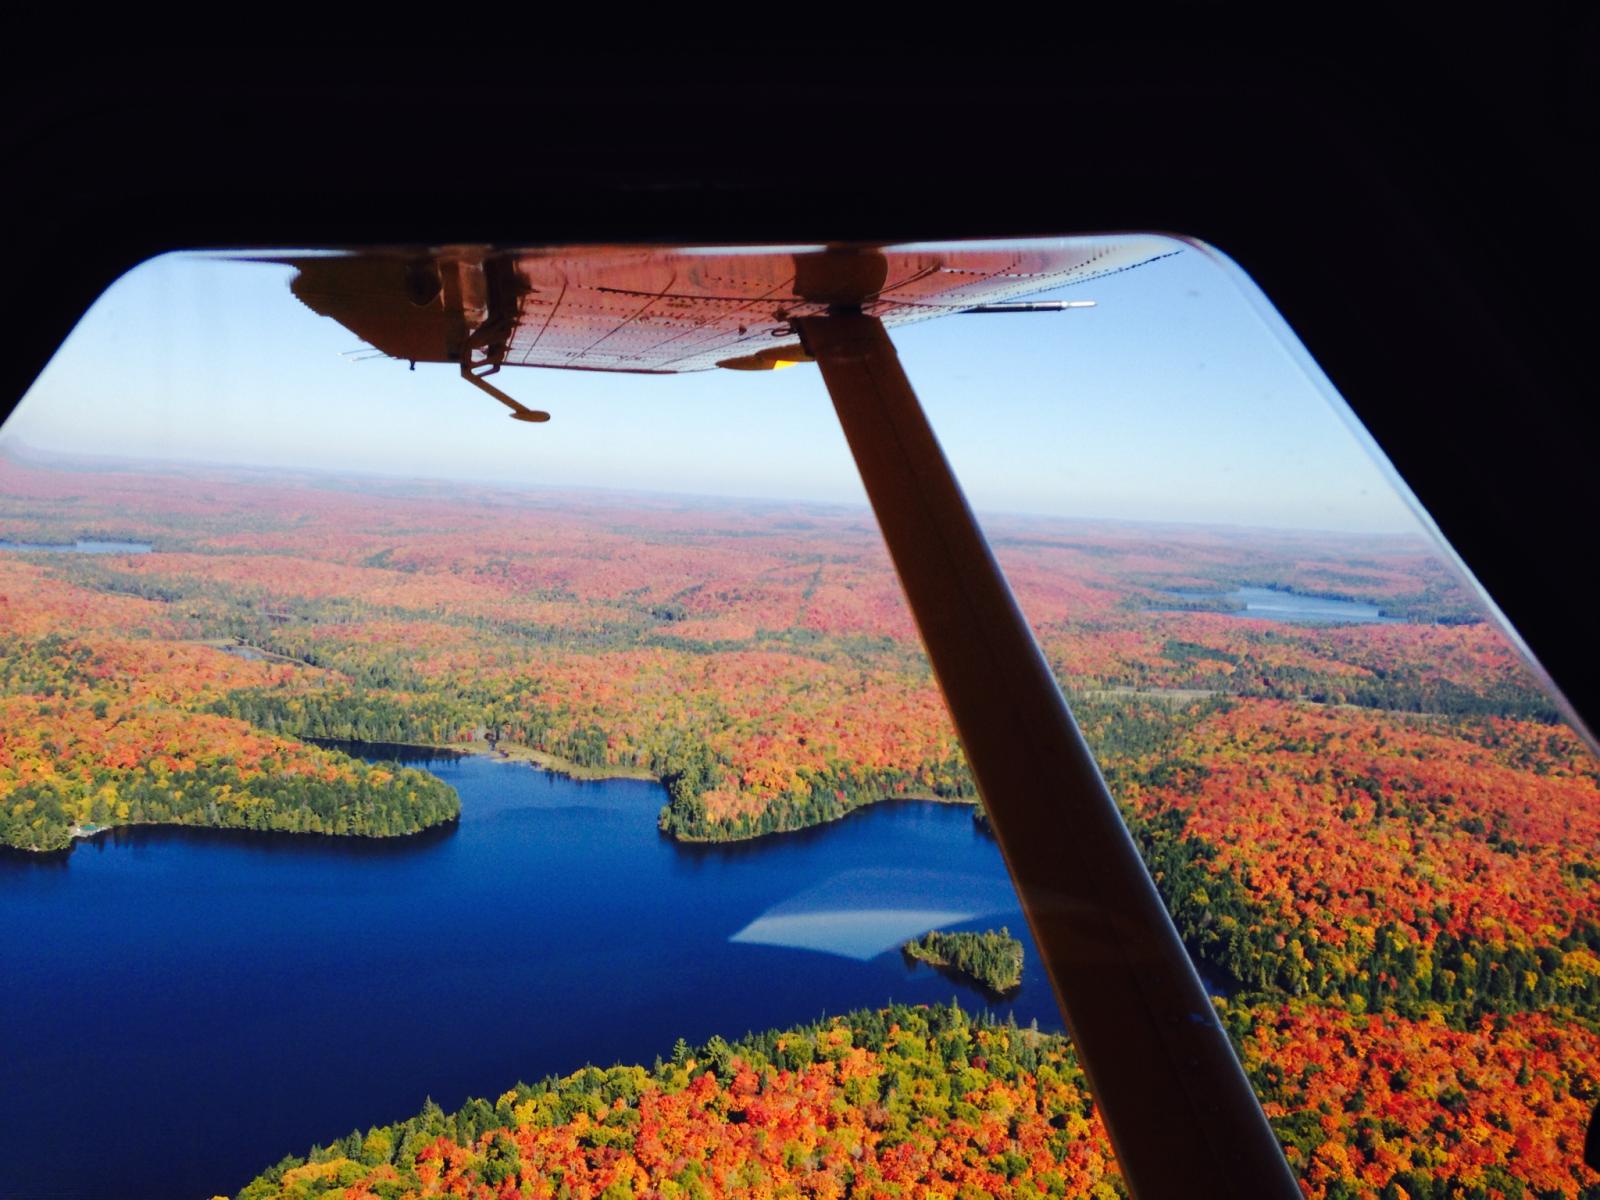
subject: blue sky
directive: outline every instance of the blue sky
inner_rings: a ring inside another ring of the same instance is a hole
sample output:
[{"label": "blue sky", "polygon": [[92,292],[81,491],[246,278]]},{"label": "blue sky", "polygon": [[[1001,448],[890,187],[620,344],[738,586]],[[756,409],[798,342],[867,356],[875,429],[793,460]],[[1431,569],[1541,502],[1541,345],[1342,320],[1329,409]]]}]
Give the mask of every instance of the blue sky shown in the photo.
[{"label": "blue sky", "polygon": [[[129,272],[94,305],[0,433],[0,446],[92,455],[360,471],[405,476],[855,503],[865,499],[814,366],[765,373],[714,371],[663,377],[508,369],[496,381],[519,400],[554,414],[543,427],[510,422],[501,407],[462,383],[450,366],[362,360],[356,336],[305,308],[288,292],[289,267],[171,255]],[[981,511],[1371,531],[1414,531],[1417,523],[1341,409],[1297,357],[1304,352],[1230,265],[1191,247],[1148,266],[1052,295],[1096,300],[1096,308],[1045,314],[951,317],[897,330],[900,354],[973,504]]]}]

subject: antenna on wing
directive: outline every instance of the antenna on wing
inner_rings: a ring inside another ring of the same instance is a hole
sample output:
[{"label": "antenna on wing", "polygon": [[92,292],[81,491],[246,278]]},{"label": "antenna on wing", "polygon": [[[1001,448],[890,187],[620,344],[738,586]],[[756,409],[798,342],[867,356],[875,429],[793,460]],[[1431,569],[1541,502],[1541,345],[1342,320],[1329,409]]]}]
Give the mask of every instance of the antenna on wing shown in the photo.
[{"label": "antenna on wing", "polygon": [[1096,307],[1096,300],[1058,300],[1056,301],[1030,301],[989,303],[962,310],[964,314],[990,314],[1063,311]]}]

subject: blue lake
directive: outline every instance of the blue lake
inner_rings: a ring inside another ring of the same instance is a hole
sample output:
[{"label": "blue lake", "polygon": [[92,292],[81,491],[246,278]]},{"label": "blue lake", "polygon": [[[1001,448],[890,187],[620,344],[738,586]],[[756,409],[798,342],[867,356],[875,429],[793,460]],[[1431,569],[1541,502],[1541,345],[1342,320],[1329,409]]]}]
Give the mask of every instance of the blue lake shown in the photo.
[{"label": "blue lake", "polygon": [[1168,594],[1184,600],[1226,601],[1234,607],[1223,615],[1301,623],[1402,623],[1402,619],[1383,615],[1378,606],[1355,601],[1309,596],[1263,587],[1241,587],[1225,593],[1174,589]]},{"label": "blue lake", "polygon": [[892,1001],[986,1003],[982,994],[901,957],[898,942],[925,929],[1009,927],[1026,945],[1023,989],[992,1009],[1059,1030],[1060,1019],[993,841],[976,830],[967,807],[908,802],[878,805],[821,829],[730,846],[686,847],[662,839],[654,825],[663,790],[647,781],[580,782],[486,756],[425,761],[463,797],[459,825],[389,842],[171,829],[116,830],[52,858],[0,857],[0,1197],[198,1197],[231,1192],[286,1153],[416,1112],[429,1095],[449,1109],[470,1095],[495,1096],[519,1079],[668,1054],[679,1035],[695,1043]]},{"label": "blue lake", "polygon": [[0,551],[99,554],[145,554],[151,552],[151,546],[145,542],[80,540],[70,543],[35,543],[0,540]]}]

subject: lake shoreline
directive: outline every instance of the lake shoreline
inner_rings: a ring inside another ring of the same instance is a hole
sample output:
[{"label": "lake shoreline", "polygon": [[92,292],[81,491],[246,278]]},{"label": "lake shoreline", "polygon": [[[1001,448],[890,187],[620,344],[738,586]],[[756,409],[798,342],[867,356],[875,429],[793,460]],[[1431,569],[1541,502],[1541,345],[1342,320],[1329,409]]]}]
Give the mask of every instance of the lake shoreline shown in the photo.
[{"label": "lake shoreline", "polygon": [[644,768],[613,765],[589,767],[558,755],[521,744],[480,740],[444,745],[434,743],[334,738],[307,738],[302,739],[312,744],[367,758],[362,751],[387,748],[424,752],[430,756],[481,757],[522,764],[578,781],[628,780],[661,783],[659,778]]},{"label": "lake shoreline", "polygon": [[1327,593],[1317,593],[1274,585],[1242,584],[1220,592],[1209,589],[1159,589],[1167,603],[1157,603],[1151,596],[1143,599],[1143,608],[1151,612],[1179,612],[1294,625],[1434,624],[1431,620],[1417,620],[1404,603],[1388,607],[1381,601]]},{"label": "lake shoreline", "polygon": [[[665,787],[660,778],[644,768],[619,765],[586,766],[552,753],[519,744],[495,743],[476,741],[449,746],[396,742],[364,742],[342,739],[321,739],[334,747],[388,746],[464,756],[486,757],[527,766],[577,781],[629,781],[653,783]],[[898,801],[910,801],[948,805],[977,807],[976,797],[941,797],[929,791],[886,795],[855,806],[827,820],[781,830],[729,836],[700,837],[662,832],[662,838],[684,846],[707,847],[726,845],[746,845],[768,839],[803,833],[832,825],[868,808]]]},{"label": "lake shoreline", "polygon": [[834,825],[868,809],[896,802],[914,802],[953,806],[977,807],[977,798],[943,797],[930,793],[918,792],[887,795],[858,804],[839,814],[821,821],[790,828],[745,834],[700,837],[662,831],[662,837],[678,844],[705,847],[729,845],[746,845],[764,840],[806,833]]},{"label": "lake shoreline", "polygon": [[[990,929],[982,933],[931,931],[920,939],[914,938],[901,944],[901,954],[908,962],[928,965],[953,980],[981,991],[992,1003],[1013,998],[1022,987],[1025,952],[1021,942],[1010,937],[1008,928],[997,932]],[[975,943],[980,953],[991,952],[997,947],[1014,957],[1003,980],[980,974],[978,966],[961,964],[957,960],[972,950]],[[948,949],[941,953],[941,945]]]},{"label": "lake shoreline", "polygon": [[483,743],[473,742],[466,753],[496,755],[503,760],[522,763],[579,781],[631,780],[661,783],[660,778],[643,767],[630,767],[619,764],[590,767],[552,753],[515,743]]},{"label": "lake shoreline", "polygon": [[[581,782],[633,781],[663,785],[661,780],[644,768],[615,765],[589,767],[558,755],[523,745],[477,741],[447,745],[409,742],[307,737],[304,742],[374,762],[370,752],[388,749],[418,752],[418,757],[477,757],[524,765],[543,772]],[[30,857],[69,856],[79,841],[92,841],[121,830],[166,828],[267,834],[279,833],[296,838],[356,839],[376,842],[397,841],[434,831],[460,820],[459,812],[455,817],[400,834],[386,835],[362,833],[333,834],[322,831],[257,830],[235,825],[175,822],[127,822],[87,827],[75,824],[69,828],[66,845],[46,847],[0,844],[0,850]],[[855,806],[827,820],[780,830],[731,836],[697,837],[661,832],[664,839],[686,847],[745,846],[765,840],[806,833],[833,825],[869,808],[899,801],[977,807],[976,798],[942,797],[930,792],[888,794]]]},{"label": "lake shoreline", "polygon": [[980,994],[987,1003],[1002,1003],[1016,999],[1022,990],[1022,980],[1007,989],[997,990],[984,981],[946,961],[927,958],[917,955],[902,947],[901,953],[904,960],[908,963],[927,967],[948,981]]},{"label": "lake shoreline", "polygon": [[169,821],[129,821],[97,826],[87,831],[76,825],[69,827],[67,843],[63,846],[43,847],[0,843],[0,855],[11,854],[27,859],[42,860],[59,856],[64,862],[81,842],[95,842],[119,833],[146,830],[169,830],[215,834],[233,834],[342,842],[394,843],[438,833],[461,821],[459,813],[432,824],[395,834],[382,834],[351,832],[341,834],[316,831],[258,829],[240,825]]}]

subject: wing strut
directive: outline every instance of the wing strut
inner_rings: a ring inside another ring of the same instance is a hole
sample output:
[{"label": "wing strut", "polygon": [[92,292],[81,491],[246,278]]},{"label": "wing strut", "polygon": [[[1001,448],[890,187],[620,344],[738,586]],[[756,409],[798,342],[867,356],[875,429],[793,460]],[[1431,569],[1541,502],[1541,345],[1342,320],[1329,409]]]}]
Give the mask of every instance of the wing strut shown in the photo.
[{"label": "wing strut", "polygon": [[793,321],[806,349],[818,362],[976,779],[1124,1174],[1137,1200],[1301,1199],[1301,1192],[1074,719],[940,448],[880,320],[844,305]]},{"label": "wing strut", "polygon": [[529,409],[483,377],[496,373],[500,368],[499,363],[489,360],[474,361],[470,347],[463,356],[460,366],[460,373],[462,378],[512,410],[510,414],[513,419],[533,423],[542,423],[550,420],[550,415],[547,411]]}]

